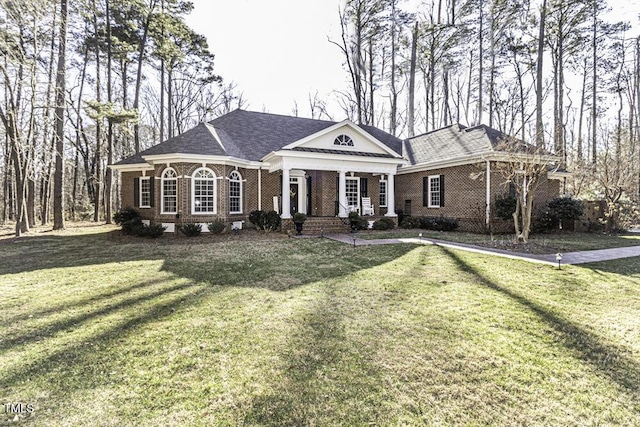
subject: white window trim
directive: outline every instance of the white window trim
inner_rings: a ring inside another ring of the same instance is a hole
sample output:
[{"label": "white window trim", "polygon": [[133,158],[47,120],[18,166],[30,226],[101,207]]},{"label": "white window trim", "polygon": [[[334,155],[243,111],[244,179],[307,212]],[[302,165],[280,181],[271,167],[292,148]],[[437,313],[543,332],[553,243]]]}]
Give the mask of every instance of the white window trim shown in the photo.
[{"label": "white window trim", "polygon": [[432,192],[433,194],[431,183],[432,183],[432,179],[437,179],[438,181],[438,189],[439,187],[438,193],[440,192],[441,184],[440,179],[440,175],[430,175],[428,178],[428,207],[431,208],[440,208],[440,201],[437,205],[432,203]]},{"label": "white window trim", "polygon": [[[217,205],[218,201],[217,192],[217,185],[218,177],[212,169],[205,167],[200,167],[193,172],[191,176],[191,211],[192,215],[217,215]],[[198,172],[204,170],[210,172],[214,177],[210,179],[213,183],[213,212],[199,212],[195,210],[195,182],[198,178],[194,177]]]},{"label": "white window trim", "polygon": [[[140,208],[151,208],[151,185],[152,185],[150,177],[146,176],[141,176],[143,177],[139,177],[139,199],[138,204]],[[149,190],[145,193],[148,193],[149,197],[149,204],[145,205],[144,206],[142,201],[143,199],[142,182],[144,181],[148,181],[149,183]]]},{"label": "white window trim", "polygon": [[385,185],[385,190],[384,195],[385,193],[384,202],[383,204],[382,201],[382,200],[379,196],[379,206],[382,207],[387,207],[388,191],[388,181],[385,179],[380,179],[379,190],[382,183],[386,184]]},{"label": "white window trim", "polygon": [[[237,182],[239,186],[239,203],[240,211],[231,211],[231,208],[229,211],[230,214],[243,214],[243,178],[239,171],[235,170],[230,173],[228,178],[229,186],[229,207],[231,207],[231,192],[230,190],[231,182]],[[238,179],[232,179],[231,176],[237,174]]]},{"label": "white window trim", "polygon": [[333,144],[334,146],[347,147],[354,147],[355,143],[352,138],[348,135],[344,134],[339,134],[334,140]]},{"label": "white window trim", "polygon": [[[161,176],[161,201],[160,199],[161,207],[161,214],[177,214],[178,210],[178,186],[177,173],[174,168],[168,167],[163,172]],[[164,185],[165,181],[171,181],[175,181],[176,185],[176,195],[174,196],[176,200],[176,211],[166,211],[165,208],[165,193],[164,195],[165,190]],[[173,171],[175,177],[166,178],[167,171]]]}]

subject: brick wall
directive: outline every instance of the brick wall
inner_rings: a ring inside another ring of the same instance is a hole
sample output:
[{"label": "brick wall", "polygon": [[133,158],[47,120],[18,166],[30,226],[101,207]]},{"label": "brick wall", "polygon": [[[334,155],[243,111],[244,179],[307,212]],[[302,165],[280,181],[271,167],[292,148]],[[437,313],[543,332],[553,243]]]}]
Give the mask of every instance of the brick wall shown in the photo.
[{"label": "brick wall", "polygon": [[[457,218],[460,223],[460,230],[479,232],[483,230],[485,221],[486,199],[486,163],[480,163],[446,168],[436,169],[424,172],[396,175],[396,210],[404,210],[405,200],[411,200],[412,216],[441,216]],[[433,208],[423,206],[423,178],[433,175],[444,175],[445,189],[445,202],[443,207]],[[534,213],[539,211],[549,200],[558,195],[559,187],[559,181],[549,180],[544,176],[536,192],[534,206]],[[492,163],[491,184],[491,195],[492,205],[495,198],[509,192],[504,179]],[[497,219],[493,219],[494,230],[509,231],[512,226],[507,222]]]}]

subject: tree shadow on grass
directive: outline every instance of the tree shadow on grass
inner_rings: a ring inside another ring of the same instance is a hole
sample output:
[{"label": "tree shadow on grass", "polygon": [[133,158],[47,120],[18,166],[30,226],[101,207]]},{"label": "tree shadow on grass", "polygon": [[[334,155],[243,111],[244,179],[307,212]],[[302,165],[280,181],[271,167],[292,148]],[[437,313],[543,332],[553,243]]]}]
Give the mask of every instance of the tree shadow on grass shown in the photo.
[{"label": "tree shadow on grass", "polygon": [[[17,345],[26,345],[36,341],[50,338],[63,331],[81,327],[86,323],[119,310],[127,309],[139,304],[175,291],[181,290],[193,285],[190,283],[176,285],[149,292],[139,296],[131,296],[123,300],[113,304],[109,304],[99,309],[90,311],[85,311],[77,315],[68,316],[58,320],[42,325],[28,333],[18,335],[5,339],[0,339],[0,355],[4,351],[12,348]],[[157,284],[161,284],[165,280],[152,280],[135,285],[95,298],[91,298],[82,302],[74,304],[77,308],[96,301],[117,296],[134,291],[137,289],[150,287]]]},{"label": "tree shadow on grass", "polygon": [[[146,240],[121,245],[108,239],[108,232],[81,236],[38,236],[5,249],[8,259],[0,265],[0,275],[22,273],[53,268],[88,266],[137,260],[164,260],[162,270],[172,273],[173,277],[165,280],[187,279],[188,283],[163,285],[154,279],[72,302],[58,302],[37,314],[44,324],[21,336],[6,336],[0,344],[5,351],[30,351],[29,346],[39,346],[28,361],[6,365],[0,376],[0,394],[8,395],[11,388],[27,380],[47,384],[53,396],[110,382],[110,378],[96,373],[96,361],[108,365],[109,352],[126,338],[153,322],[168,318],[175,310],[199,303],[208,294],[233,286],[261,288],[276,291],[282,291],[323,279],[340,277],[390,261],[413,249],[414,245],[350,249],[341,244],[321,239],[288,239],[275,242],[273,251],[266,251],[249,242],[238,242],[246,249],[237,259],[208,259],[204,256],[199,264],[193,262],[193,254],[205,250],[215,250],[218,246],[202,243],[186,246]],[[97,326],[98,332],[79,335],[79,339],[61,344],[53,339],[59,332],[70,330],[76,331]],[[331,299],[321,305],[312,317],[318,319],[331,313]],[[122,313],[124,319],[115,320],[113,324],[104,324],[102,320],[114,313]],[[31,314],[18,311],[11,319],[15,322]],[[301,356],[300,363],[312,363],[310,358]],[[43,317],[54,315],[58,318],[47,322]],[[64,313],[81,308],[81,314]],[[322,337],[318,336],[316,346],[322,347]],[[336,335],[331,341],[341,341],[343,337]],[[302,379],[296,375],[293,381],[301,384]],[[92,307],[92,303],[100,303],[100,307]]]},{"label": "tree shadow on grass", "polygon": [[[185,303],[195,303],[201,295],[212,290],[204,286],[197,286],[190,283],[171,287],[162,292],[165,299],[153,302],[161,293],[155,293],[138,298],[134,301],[123,303],[123,307],[144,302],[151,302],[149,308],[135,310],[137,314],[117,323],[110,327],[104,328],[98,333],[87,337],[82,341],[63,346],[59,346],[45,356],[20,366],[11,366],[0,374],[0,384],[8,390],[26,380],[32,381],[42,377],[47,377],[52,388],[58,387],[66,392],[80,386],[89,386],[89,379],[92,386],[101,381],[96,377],[89,378],[85,370],[95,368],[95,358],[101,356],[96,352],[96,348],[108,348],[117,345],[117,341],[131,334],[137,329],[149,322],[155,322],[171,315],[179,307],[183,307]],[[79,376],[85,378],[83,384],[73,383],[69,376]],[[101,313],[91,313],[90,317],[96,317]]]},{"label": "tree shadow on grass", "polygon": [[453,260],[460,270],[473,277],[474,282],[505,295],[514,301],[526,307],[556,331],[562,344],[573,351],[578,358],[592,365],[614,382],[634,395],[640,393],[640,364],[628,356],[626,350],[615,345],[606,343],[597,335],[568,320],[539,304],[508,288],[495,283],[468,264],[453,251],[441,246],[441,250]]},{"label": "tree shadow on grass", "polygon": [[366,425],[381,417],[379,405],[371,404],[379,395],[384,393],[380,372],[371,359],[371,352],[349,339],[346,330],[349,319],[338,308],[343,301],[344,296],[336,295],[330,284],[322,288],[323,294],[314,303],[312,309],[304,314],[297,324],[297,328],[288,338],[288,343],[281,353],[281,375],[270,381],[275,382],[266,394],[254,398],[241,423],[251,425],[284,426],[321,425],[325,424]]}]

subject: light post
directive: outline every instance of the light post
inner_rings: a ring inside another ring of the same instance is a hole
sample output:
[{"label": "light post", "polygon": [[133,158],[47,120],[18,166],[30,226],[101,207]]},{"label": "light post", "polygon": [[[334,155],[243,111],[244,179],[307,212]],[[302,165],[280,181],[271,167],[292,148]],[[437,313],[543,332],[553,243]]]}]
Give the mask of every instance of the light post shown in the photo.
[{"label": "light post", "polygon": [[557,253],[556,256],[556,260],[558,263],[558,268],[560,271],[561,267],[561,262],[563,258],[563,255],[561,253]]}]

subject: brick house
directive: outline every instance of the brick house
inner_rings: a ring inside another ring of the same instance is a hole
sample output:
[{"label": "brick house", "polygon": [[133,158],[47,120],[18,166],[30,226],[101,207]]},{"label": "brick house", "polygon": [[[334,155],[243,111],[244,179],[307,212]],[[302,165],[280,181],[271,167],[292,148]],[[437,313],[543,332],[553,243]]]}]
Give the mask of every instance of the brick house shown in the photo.
[{"label": "brick house", "polygon": [[[455,124],[443,128],[410,138],[403,143],[403,154],[410,164],[399,168],[396,179],[397,187],[403,190],[396,195],[396,205],[404,214],[416,216],[441,216],[458,218],[462,230],[479,231],[490,225],[495,229],[511,230],[511,227],[494,218],[492,212],[496,198],[508,194],[511,188],[497,166],[506,158],[515,154],[501,151],[501,145],[508,136],[499,131],[484,125],[469,127]],[[548,155],[549,171],[542,178],[535,197],[537,207],[541,207],[560,193],[561,184],[570,174],[558,171],[554,164],[558,159]]]},{"label": "brick house", "polygon": [[[218,217],[236,228],[248,223],[249,213],[254,210],[277,210],[281,215],[285,229],[290,227],[293,213],[302,212],[310,217],[305,229],[312,224],[327,231],[343,230],[349,211],[361,211],[363,198],[369,198],[374,207],[372,219],[384,216],[396,219],[398,208],[413,215],[457,217],[466,225],[475,214],[471,207],[488,201],[499,192],[499,181],[490,173],[490,185],[482,179],[470,179],[480,163],[490,168],[492,151],[502,134],[486,127],[466,128],[456,125],[403,141],[374,127],[355,124],[348,120],[335,122],[237,110],[203,124],[110,166],[121,173],[121,205],[136,207],[147,223],[163,223],[169,232],[175,231],[175,224],[183,222],[207,223]],[[546,193],[554,196],[558,191],[558,183],[550,181]]]}]

